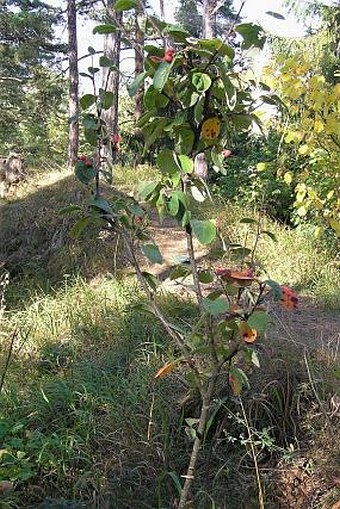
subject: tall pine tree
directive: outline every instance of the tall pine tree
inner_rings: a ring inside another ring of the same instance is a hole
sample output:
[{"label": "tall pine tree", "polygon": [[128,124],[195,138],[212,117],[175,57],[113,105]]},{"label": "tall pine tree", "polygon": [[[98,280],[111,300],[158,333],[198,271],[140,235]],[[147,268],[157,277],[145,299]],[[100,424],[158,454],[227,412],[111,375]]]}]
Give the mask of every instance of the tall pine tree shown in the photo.
[{"label": "tall pine tree", "polygon": [[65,49],[64,45],[54,43],[53,25],[58,22],[58,15],[57,11],[39,0],[8,0],[0,3],[0,106],[1,110],[0,123],[0,152],[5,153],[9,150],[19,148],[33,155],[38,153],[40,144],[46,151],[47,129],[48,120],[52,111],[56,110],[62,101],[62,87],[52,70],[57,63],[58,57]]}]

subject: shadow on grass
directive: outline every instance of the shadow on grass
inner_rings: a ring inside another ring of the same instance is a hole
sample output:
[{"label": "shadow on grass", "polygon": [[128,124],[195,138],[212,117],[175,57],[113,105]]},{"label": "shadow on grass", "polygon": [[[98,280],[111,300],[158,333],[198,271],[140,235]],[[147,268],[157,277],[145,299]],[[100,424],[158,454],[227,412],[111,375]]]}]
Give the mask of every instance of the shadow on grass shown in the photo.
[{"label": "shadow on grass", "polygon": [[65,177],[61,174],[60,179],[43,187],[33,187],[33,181],[28,187],[31,193],[19,199],[14,199],[0,206],[1,225],[0,230],[0,267],[10,272],[11,284],[8,289],[8,306],[18,305],[28,299],[33,294],[50,292],[52,287],[56,287],[75,274],[79,274],[89,278],[102,274],[114,274],[117,268],[125,264],[123,255],[117,256],[117,239],[100,234],[97,228],[88,227],[78,240],[71,239],[69,232],[73,224],[81,217],[81,213],[60,214],[60,210],[71,205],[78,205],[84,208],[83,214],[86,213],[85,201],[88,196],[88,190],[81,186],[71,174]]}]

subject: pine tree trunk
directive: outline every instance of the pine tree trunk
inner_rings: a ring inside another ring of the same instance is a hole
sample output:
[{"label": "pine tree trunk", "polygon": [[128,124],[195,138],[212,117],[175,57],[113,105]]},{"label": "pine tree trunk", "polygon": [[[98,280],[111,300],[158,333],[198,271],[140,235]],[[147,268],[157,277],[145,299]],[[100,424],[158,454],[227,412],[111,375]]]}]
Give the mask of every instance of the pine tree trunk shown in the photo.
[{"label": "pine tree trunk", "polygon": [[211,39],[216,37],[216,14],[215,10],[216,6],[216,0],[203,0],[203,38],[207,39]]},{"label": "pine tree trunk", "polygon": [[[140,18],[143,13],[140,7],[136,9],[135,37],[136,46],[135,49],[135,76],[143,72],[144,61],[143,54],[144,37],[144,33],[140,26]],[[134,117],[135,115],[135,120],[137,123],[143,113],[144,84],[142,85],[135,96],[135,110]]]},{"label": "pine tree trunk", "polygon": [[[121,26],[122,20],[122,12],[116,13],[114,8],[115,0],[108,0],[107,5],[107,17],[109,22],[117,26],[116,33],[106,35],[104,45],[104,55],[110,59],[115,67],[116,70],[110,72],[109,77],[107,68],[104,68],[103,75],[103,89],[106,85],[106,90],[113,92],[114,96],[113,104],[111,108],[102,113],[107,125],[107,127],[110,135],[118,134],[118,117],[119,95],[119,71],[120,61],[121,39],[121,31],[118,27]],[[116,154],[113,154],[113,158],[116,159]]]},{"label": "pine tree trunk", "polygon": [[67,10],[68,20],[68,43],[69,65],[69,117],[72,119],[70,124],[69,131],[68,154],[68,166],[71,167],[76,163],[78,154],[79,142],[79,123],[78,119],[79,111],[79,85],[78,62],[77,29],[77,13],[75,0],[68,0]]},{"label": "pine tree trunk", "polygon": [[163,21],[165,21],[165,15],[164,0],[160,0],[160,19]]}]

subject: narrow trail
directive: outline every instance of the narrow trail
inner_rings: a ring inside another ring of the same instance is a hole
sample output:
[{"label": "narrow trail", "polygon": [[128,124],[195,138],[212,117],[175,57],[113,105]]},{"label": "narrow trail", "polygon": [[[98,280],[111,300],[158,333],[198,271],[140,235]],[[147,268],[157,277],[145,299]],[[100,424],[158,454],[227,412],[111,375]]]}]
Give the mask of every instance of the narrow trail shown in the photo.
[{"label": "narrow trail", "polygon": [[[150,215],[151,224],[149,230],[151,235],[161,252],[163,259],[163,264],[155,264],[147,263],[146,270],[159,277],[160,281],[165,281],[168,277],[171,268],[179,263],[187,260],[187,242],[185,232],[182,227],[181,229],[173,218],[166,218],[161,225],[158,216],[155,212],[151,212]],[[194,239],[194,248],[198,260],[205,256],[208,252],[207,248]]]}]

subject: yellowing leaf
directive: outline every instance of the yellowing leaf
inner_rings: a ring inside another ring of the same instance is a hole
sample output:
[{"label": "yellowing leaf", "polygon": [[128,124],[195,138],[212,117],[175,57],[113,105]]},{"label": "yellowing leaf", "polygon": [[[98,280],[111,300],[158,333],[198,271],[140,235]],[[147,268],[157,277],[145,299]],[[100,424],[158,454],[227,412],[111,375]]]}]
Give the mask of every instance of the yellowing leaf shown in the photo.
[{"label": "yellowing leaf", "polygon": [[218,117],[211,117],[213,118],[209,118],[203,122],[202,129],[201,134],[202,132],[202,138],[210,140],[217,138],[220,132],[221,124],[221,122]]},{"label": "yellowing leaf", "polygon": [[242,321],[239,326],[239,331],[242,338],[246,343],[254,343],[256,340],[258,335],[256,329],[251,328],[246,322]]},{"label": "yellowing leaf", "polygon": [[286,172],[284,175],[283,179],[286,184],[289,185],[290,185],[293,179],[293,175],[292,172]]},{"label": "yellowing leaf", "polygon": [[314,233],[314,237],[315,239],[319,239],[321,236],[324,230],[321,226],[317,226],[319,227],[316,227]]},{"label": "yellowing leaf", "polygon": [[258,163],[257,163],[256,167],[258,171],[265,171],[266,169],[266,163],[262,162]]},{"label": "yellowing leaf", "polygon": [[241,392],[242,388],[242,383],[240,379],[231,374],[229,376],[229,381],[232,391],[235,396],[239,396]]},{"label": "yellowing leaf", "polygon": [[320,211],[321,210],[323,209],[323,205],[324,205],[321,199],[320,198],[316,198],[313,200],[313,204],[316,209]]},{"label": "yellowing leaf", "polygon": [[335,232],[338,237],[340,237],[340,221],[337,220],[333,218],[330,218],[328,221],[330,226]]},{"label": "yellowing leaf", "polygon": [[300,155],[304,155],[308,153],[310,150],[310,149],[309,145],[305,144],[299,147],[298,151]]},{"label": "yellowing leaf", "polygon": [[301,217],[305,217],[307,214],[307,208],[304,206],[300,206],[297,210],[297,214]]},{"label": "yellowing leaf", "polygon": [[319,134],[320,133],[324,130],[324,125],[322,121],[320,119],[316,119],[314,123],[314,131]]},{"label": "yellowing leaf", "polygon": [[166,376],[175,369],[179,361],[177,360],[169,362],[168,362],[163,365],[159,370],[154,377],[155,378],[161,378]]}]

